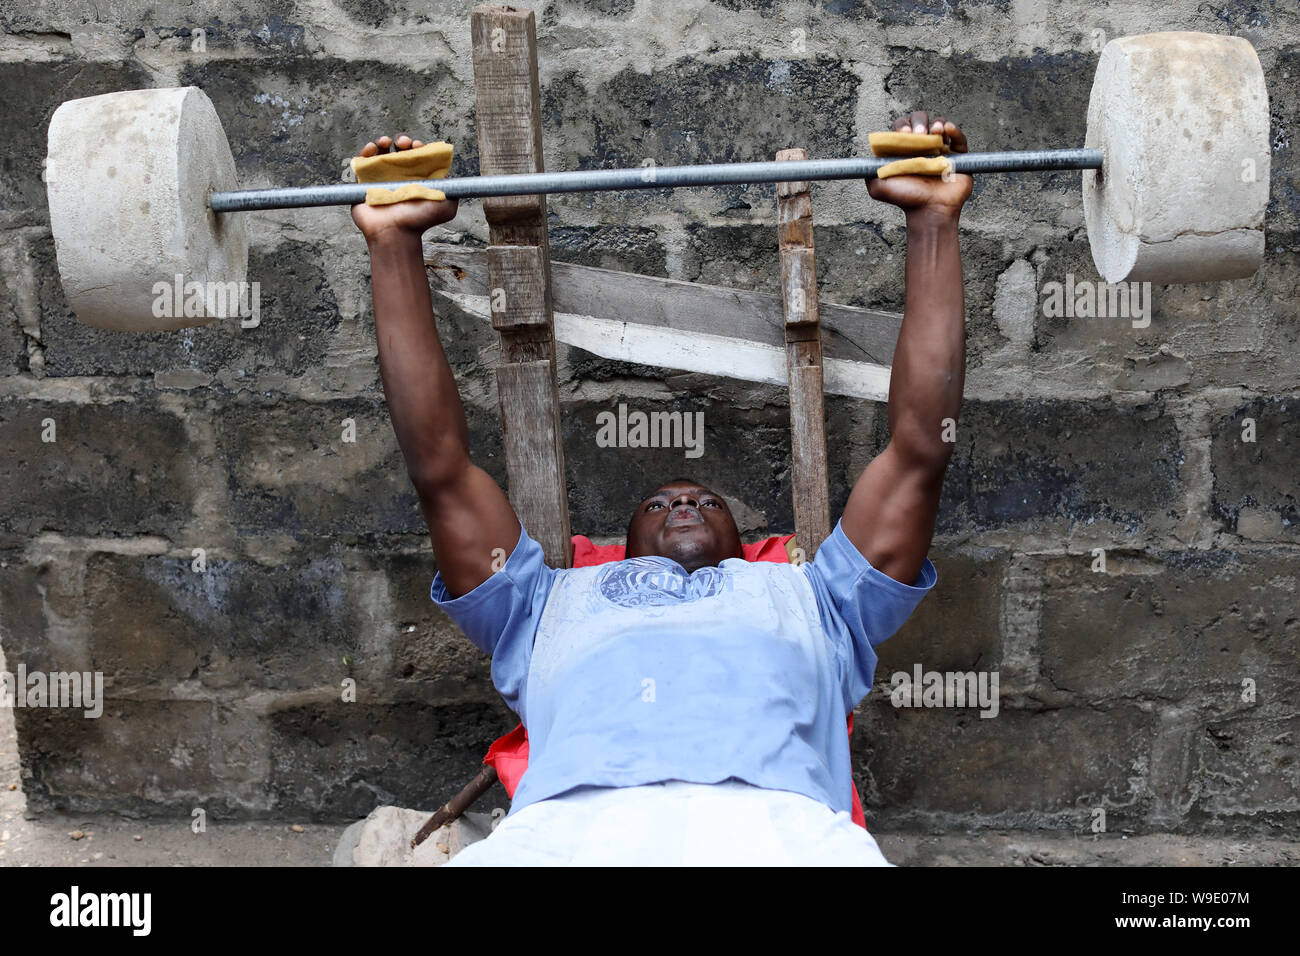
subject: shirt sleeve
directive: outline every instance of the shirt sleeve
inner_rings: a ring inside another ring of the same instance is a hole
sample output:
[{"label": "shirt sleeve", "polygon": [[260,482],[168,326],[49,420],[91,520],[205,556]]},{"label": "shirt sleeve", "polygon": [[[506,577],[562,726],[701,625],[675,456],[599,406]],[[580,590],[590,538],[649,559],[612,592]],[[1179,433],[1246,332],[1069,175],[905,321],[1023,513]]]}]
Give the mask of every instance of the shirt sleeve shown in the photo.
[{"label": "shirt sleeve", "polygon": [[541,547],[521,526],[517,543],[502,568],[458,599],[450,597],[440,572],[435,574],[430,591],[431,598],[465,634],[474,645],[492,657],[491,673],[494,685],[512,710],[523,717],[524,693],[536,632],[557,571],[545,564]]},{"label": "shirt sleeve", "polygon": [[837,522],[834,530],[819,547],[814,560],[803,568],[815,593],[823,626],[836,651],[846,712],[850,712],[871,690],[877,658],[874,648],[895,633],[937,581],[937,571],[927,556],[915,583],[908,585],[894,579],[874,567],[844,534],[841,523]]}]

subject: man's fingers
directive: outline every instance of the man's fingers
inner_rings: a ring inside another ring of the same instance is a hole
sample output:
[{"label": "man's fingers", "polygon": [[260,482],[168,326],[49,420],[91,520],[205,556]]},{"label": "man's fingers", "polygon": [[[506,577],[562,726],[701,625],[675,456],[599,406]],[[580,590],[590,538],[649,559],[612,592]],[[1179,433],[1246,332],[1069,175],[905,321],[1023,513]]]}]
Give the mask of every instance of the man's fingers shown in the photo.
[{"label": "man's fingers", "polygon": [[931,123],[930,133],[943,134],[945,143],[953,152],[965,152],[967,148],[967,142],[965,136],[956,124],[943,118],[935,118]]},{"label": "man's fingers", "polygon": [[945,147],[952,147],[947,136],[945,126],[946,120],[940,117],[937,117],[930,120],[928,132],[931,134],[936,134],[942,137],[941,141]]},{"label": "man's fingers", "polygon": [[922,134],[936,134],[944,136],[944,143],[954,152],[966,152],[968,147],[967,138],[956,124],[942,117],[930,118],[927,112],[918,110],[899,118],[894,122],[893,129],[899,132],[910,132]]},{"label": "man's fingers", "polygon": [[967,138],[957,125],[949,121],[945,125],[945,130],[951,149],[955,152],[967,152]]},{"label": "man's fingers", "polygon": [[369,141],[357,152],[360,157],[371,157],[381,153],[388,153],[391,147],[395,146],[397,150],[403,150],[422,147],[426,144],[421,140],[412,138],[408,133],[398,133],[396,139],[387,135],[379,137],[375,140]]}]

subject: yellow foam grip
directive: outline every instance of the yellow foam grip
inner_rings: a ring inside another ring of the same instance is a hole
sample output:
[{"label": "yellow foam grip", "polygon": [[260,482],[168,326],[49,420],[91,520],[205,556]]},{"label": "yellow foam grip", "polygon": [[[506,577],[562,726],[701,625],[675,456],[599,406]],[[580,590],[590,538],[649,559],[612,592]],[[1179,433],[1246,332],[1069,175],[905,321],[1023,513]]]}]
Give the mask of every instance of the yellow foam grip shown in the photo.
[{"label": "yellow foam grip", "polygon": [[[444,178],[449,171],[454,147],[447,142],[435,142],[416,148],[388,153],[381,153],[371,157],[353,157],[351,167],[359,183],[390,182]],[[412,184],[393,188],[371,188],[366,191],[366,205],[384,205],[414,199],[445,200],[445,194],[438,190],[419,185]]]},{"label": "yellow foam grip", "polygon": [[941,175],[951,168],[951,161],[944,156],[926,157],[917,156],[891,162],[881,167],[876,174],[877,179],[883,179],[898,175],[918,174],[923,175]]},{"label": "yellow foam grip", "polygon": [[874,156],[900,156],[937,155],[946,151],[941,134],[920,134],[903,131],[869,132],[869,145]]},{"label": "yellow foam grip", "polygon": [[447,199],[443,192],[425,186],[414,184],[393,188],[376,187],[367,189],[365,196],[366,205],[376,206],[391,204],[411,199],[425,199],[439,201]]}]

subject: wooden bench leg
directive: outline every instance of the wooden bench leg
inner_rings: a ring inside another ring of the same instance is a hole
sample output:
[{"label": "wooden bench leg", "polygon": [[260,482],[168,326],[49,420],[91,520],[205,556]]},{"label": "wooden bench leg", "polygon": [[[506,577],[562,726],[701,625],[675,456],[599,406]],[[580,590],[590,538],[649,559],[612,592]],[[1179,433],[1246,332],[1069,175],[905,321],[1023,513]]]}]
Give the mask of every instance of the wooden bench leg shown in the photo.
[{"label": "wooden bench leg", "polygon": [[[812,560],[820,544],[831,532],[824,406],[823,363],[812,224],[811,196],[808,182],[777,183],[778,229],[787,358],[792,449],[792,479],[796,540],[805,560]],[[804,148],[779,150],[776,161],[807,160]]]}]

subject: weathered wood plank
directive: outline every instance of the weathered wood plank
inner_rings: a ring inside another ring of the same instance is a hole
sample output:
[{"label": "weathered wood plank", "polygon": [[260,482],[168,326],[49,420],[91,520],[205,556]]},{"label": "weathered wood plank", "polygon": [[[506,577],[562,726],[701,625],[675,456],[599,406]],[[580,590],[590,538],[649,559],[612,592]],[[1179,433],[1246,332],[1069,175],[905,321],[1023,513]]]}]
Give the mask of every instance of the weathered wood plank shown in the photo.
[{"label": "weathered wood plank", "polygon": [[[525,529],[542,547],[548,565],[567,568],[571,562],[570,530],[556,377],[545,196],[486,198],[483,203],[492,245],[488,248],[486,276],[494,324],[501,336],[502,360],[497,370],[499,401],[504,429],[509,496]],[[503,6],[476,6],[470,15],[481,175],[541,172],[543,164],[535,18],[532,12]]]},{"label": "weathered wood plank", "polygon": [[[543,171],[539,84],[537,66],[534,12],[505,6],[479,5],[471,11],[472,56],[475,82],[476,118],[480,155],[480,175],[533,173]],[[486,197],[481,200],[491,231],[492,244],[544,245],[546,204],[545,195],[507,197]]]},{"label": "weathered wood plank", "polygon": [[788,346],[788,374],[790,394],[792,489],[795,517],[796,537],[806,560],[813,560],[819,546],[831,532],[825,423],[823,402],[823,366],[808,360],[808,342],[795,342]]},{"label": "weathered wood plank", "polygon": [[549,290],[544,280],[545,270],[543,250],[535,246],[488,246],[488,277],[493,324],[498,331],[508,332],[527,327],[541,327],[549,332],[552,325],[552,311]]},{"label": "weathered wood plank", "polygon": [[496,371],[499,392],[511,398],[501,403],[504,447],[510,469],[508,497],[528,532],[540,544],[550,563],[550,555],[560,555],[566,562],[555,566],[567,566],[571,545],[566,501],[558,506],[562,514],[552,516],[553,520],[530,523],[523,515],[538,515],[557,508],[556,490],[565,488],[561,434],[558,426],[559,404],[551,362],[541,361],[501,364]]},{"label": "weathered wood plank", "polygon": [[[793,333],[798,338],[819,338],[819,316],[814,253],[813,248],[784,245],[780,246],[780,261],[785,328],[787,341]],[[802,336],[799,331],[798,326],[810,326]]]},{"label": "weathered wood plank", "polygon": [[[552,261],[551,293],[554,312],[695,333],[701,332],[784,349],[785,326],[781,294],[750,291]],[[821,301],[819,307],[824,358],[886,366],[891,364],[902,315]],[[465,297],[485,297],[489,288],[485,249],[444,243],[426,242],[424,252],[427,269],[434,289]]]},{"label": "weathered wood plank", "polygon": [[[606,318],[557,312],[553,314],[555,340],[613,360],[661,367],[668,369],[788,387],[786,346],[697,332],[687,337],[672,329]],[[872,401],[885,401],[888,395],[890,368],[866,362],[824,358],[824,392]],[[491,324],[488,296],[438,291],[438,295],[467,314]]]},{"label": "weathered wood plank", "polygon": [[[812,226],[812,210],[808,182],[780,184],[777,191],[778,240],[784,312],[791,433],[792,490],[797,541],[809,561],[831,531],[823,383],[823,361]],[[806,160],[806,149],[794,148],[777,151],[776,162]]]}]

